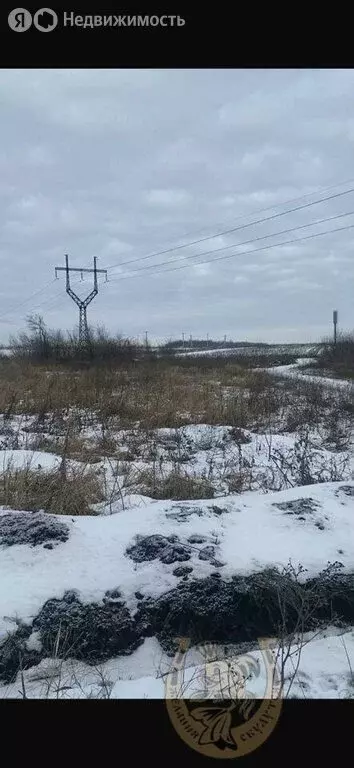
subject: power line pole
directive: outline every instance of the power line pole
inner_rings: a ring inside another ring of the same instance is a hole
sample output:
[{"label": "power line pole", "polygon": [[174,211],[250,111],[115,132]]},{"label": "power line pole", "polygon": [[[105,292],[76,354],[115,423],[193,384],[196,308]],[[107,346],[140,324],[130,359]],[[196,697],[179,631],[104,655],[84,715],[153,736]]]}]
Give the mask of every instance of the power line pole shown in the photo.
[{"label": "power line pole", "polygon": [[185,347],[185,334],[183,331],[182,336],[182,346],[184,350]]},{"label": "power line pole", "polygon": [[148,347],[148,331],[146,331],[145,334],[145,345],[147,349]]},{"label": "power line pole", "polygon": [[333,312],[333,317],[334,335],[334,345],[336,345],[337,341],[337,330],[338,316],[338,312],[339,311],[335,310]]},{"label": "power line pole", "polygon": [[[66,291],[79,308],[79,340],[81,345],[89,345],[89,332],[87,320],[87,307],[89,304],[98,293],[98,288],[97,273],[104,273],[107,281],[107,270],[101,269],[97,269],[96,262],[98,257],[94,257],[94,269],[84,268],[69,268],[69,256],[66,254],[65,258],[66,262],[66,267],[55,267],[55,277],[58,278],[58,271],[66,271]],[[85,299],[81,299],[71,288],[70,283],[70,272],[81,272],[81,278],[83,278],[83,273],[94,273],[94,288]]]}]

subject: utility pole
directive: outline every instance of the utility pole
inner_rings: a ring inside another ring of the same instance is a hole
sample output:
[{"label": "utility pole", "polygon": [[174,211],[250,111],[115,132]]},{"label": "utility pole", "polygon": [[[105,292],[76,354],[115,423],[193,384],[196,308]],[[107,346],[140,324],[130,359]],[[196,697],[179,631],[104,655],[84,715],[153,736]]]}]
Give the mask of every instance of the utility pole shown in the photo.
[{"label": "utility pole", "polygon": [[209,335],[207,332],[206,337],[206,342],[208,348],[209,345]]},{"label": "utility pole", "polygon": [[182,336],[182,346],[184,350],[185,344],[185,334],[183,331]]},{"label": "utility pole", "polygon": [[338,312],[339,311],[335,310],[333,312],[333,317],[334,335],[334,345],[336,345],[337,341],[337,330],[338,316]]},{"label": "utility pole", "polygon": [[145,345],[147,349],[148,347],[148,331],[146,331],[145,334]]},{"label": "utility pole", "polygon": [[[66,254],[65,258],[66,262],[66,267],[55,267],[55,276],[58,280],[58,271],[66,271],[66,291],[79,308],[79,340],[81,345],[89,345],[89,333],[87,321],[87,307],[89,304],[98,293],[98,288],[97,273],[104,273],[107,281],[107,270],[101,269],[97,269],[96,262],[98,257],[94,257],[94,269],[84,268],[69,268],[69,256]],[[83,273],[94,273],[94,288],[86,298],[82,299],[71,289],[70,282],[70,272],[80,272],[83,280]]]}]

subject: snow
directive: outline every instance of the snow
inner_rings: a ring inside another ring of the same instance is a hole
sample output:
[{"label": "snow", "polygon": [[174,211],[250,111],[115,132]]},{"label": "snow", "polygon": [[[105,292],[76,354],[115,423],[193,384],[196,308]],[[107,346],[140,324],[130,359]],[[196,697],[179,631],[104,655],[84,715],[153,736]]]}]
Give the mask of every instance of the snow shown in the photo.
[{"label": "snow", "polygon": [[176,352],[176,357],[194,357],[215,356],[219,357],[246,356],[257,356],[296,355],[317,355],[321,349],[320,345],[304,345],[300,345],[248,346],[223,347],[208,349],[190,349],[183,351]]},{"label": "snow", "polygon": [[324,386],[345,389],[352,393],[353,392],[354,382],[351,380],[332,378],[318,374],[314,375],[310,374],[305,371],[301,370],[301,364],[305,364],[309,361],[301,359],[292,364],[261,369],[273,375],[277,376],[294,378],[298,380],[302,379],[312,383],[321,384]]},{"label": "snow", "polygon": [[[156,429],[147,440],[137,430],[130,433],[130,439],[140,439],[141,457],[129,463],[128,483],[122,468],[122,463],[106,460],[100,465],[109,487],[114,487],[114,470],[122,491],[113,503],[97,505],[97,510],[104,514],[119,511],[124,506],[149,503],[148,489],[141,486],[141,472],[153,471],[157,482],[163,481],[177,466],[181,476],[208,480],[215,492],[215,499],[228,496],[231,484],[242,478],[242,489],[266,492],[284,489],[297,482],[296,474],[298,466],[294,451],[298,436],[293,433],[283,434],[259,434],[246,430],[240,430],[249,442],[239,444],[232,434],[231,427],[200,424],[184,426],[177,429],[169,428]],[[337,477],[350,478],[354,463],[345,451],[334,452],[325,449],[319,433],[311,432],[309,436],[308,457],[310,473],[314,480],[328,481]],[[119,449],[123,450],[129,438],[123,429],[118,435]],[[281,456],[289,462],[285,473]],[[151,458],[153,451],[155,458]]]},{"label": "snow", "polygon": [[[233,573],[247,574],[270,565],[284,566],[291,560],[294,566],[300,564],[308,570],[308,576],[315,575],[330,562],[341,560],[346,571],[354,570],[354,498],[339,490],[343,483],[328,483],[264,495],[250,492],[241,496],[230,496],[220,505],[225,511],[219,516],[213,512],[213,500],[190,502],[151,501],[143,507],[132,508],[110,516],[57,517],[70,527],[69,541],[58,544],[52,551],[39,546],[18,545],[1,548],[0,571],[0,637],[13,628],[13,618],[17,616],[29,623],[49,598],[61,597],[66,590],[78,589],[82,601],[100,601],[108,589],[119,588],[131,611],[138,605],[133,593],[140,591],[145,595],[157,596],[176,586],[179,579],[173,575],[175,564],[167,565],[158,560],[136,563],[125,554],[127,547],[133,543],[137,534],[146,536],[157,533],[165,537],[175,533],[183,542],[193,534],[206,536],[206,544],[215,546],[217,559],[224,563],[223,576],[228,579]],[[272,504],[300,498],[310,498],[318,502],[318,508],[303,521]],[[197,547],[188,564],[192,566],[194,578],[205,577],[215,569],[208,561],[199,560]],[[182,509],[191,511],[184,520],[178,520],[174,515]],[[320,520],[323,530],[315,526]]]},{"label": "snow", "polygon": [[52,470],[59,467],[61,460],[59,456],[54,454],[38,451],[38,452],[22,449],[17,450],[0,450],[0,474],[10,468],[14,470],[22,469],[26,469],[37,470],[35,469]]},{"label": "snow", "polygon": [[[289,488],[295,482],[293,465],[286,482],[271,456],[293,451],[297,436],[293,434],[259,434],[244,430],[250,441],[239,446],[230,436],[230,427],[200,424],[179,428],[154,430],[144,444],[141,431],[135,431],[142,454],[129,463],[132,474],[163,464],[162,477],[175,469],[178,452],[186,454],[179,466],[181,473],[190,476],[211,478],[217,498],[197,501],[155,501],[133,484],[124,487],[124,473],[118,475],[123,487],[117,498],[95,506],[100,516],[56,516],[69,527],[69,540],[55,544],[53,549],[29,545],[0,546],[0,642],[16,628],[16,620],[31,622],[48,599],[62,596],[66,590],[77,590],[82,602],[101,602],[108,589],[118,589],[133,615],[138,605],[135,592],[157,597],[181,583],[173,571],[178,563],[164,564],[158,560],[136,563],[125,553],[137,536],[176,535],[185,544],[193,533],[205,537],[203,546],[215,546],[215,558],[225,565],[217,567],[226,581],[235,574],[246,575],[270,566],[302,565],[306,570],[304,578],[315,576],[331,562],[341,561],[344,572],[354,572],[354,458],[352,454],[341,481]],[[63,682],[61,695],[74,698],[91,696],[116,698],[164,698],[166,675],[171,663],[155,638],[148,638],[132,655],[109,660],[99,670],[73,660],[44,659],[37,667],[25,672],[27,698],[56,696],[54,684],[48,693],[48,678]],[[328,632],[311,638],[302,650],[298,674],[290,694],[306,698],[337,698],[354,695],[351,665],[354,669],[354,632],[328,628]],[[59,468],[61,459],[57,454],[24,449],[0,450],[0,476],[9,467],[48,471]],[[311,473],[315,479],[331,459],[344,462],[346,453],[325,451],[321,436],[310,433]],[[273,375],[296,377],[330,386],[353,388],[352,382],[307,375],[300,367],[308,361],[302,358],[292,365],[266,369]],[[236,473],[251,466],[250,491],[229,495],[225,474],[230,470]],[[205,578],[216,570],[208,560],[199,560],[199,550],[196,546],[188,563],[193,569],[193,578]],[[95,468],[106,474],[107,487],[113,489],[122,460],[103,459]],[[196,669],[202,669],[200,657],[193,648],[188,656],[186,678],[192,696]],[[291,514],[277,505],[300,499],[312,500],[312,509],[301,515]],[[114,436],[121,451],[129,446],[134,430],[118,430]],[[20,696],[21,685],[18,680],[11,686],[0,686],[0,698]],[[34,631],[26,643],[28,650],[40,648],[40,635]],[[93,415],[92,422],[83,430],[86,438],[98,438]],[[18,422],[18,445],[27,445],[28,436]],[[286,673],[291,677],[296,661],[296,647]],[[256,695],[262,695],[262,676],[254,683]],[[353,495],[346,495],[342,486],[353,488]],[[0,516],[19,512],[0,510]],[[223,509],[221,514],[215,514],[214,506]],[[155,460],[151,459],[151,447],[156,452]],[[84,466],[72,461],[68,465]]]},{"label": "snow", "polygon": [[[116,658],[95,667],[69,659],[64,661],[49,659],[42,660],[40,664],[24,672],[26,698],[61,698],[160,699],[169,698],[170,694],[168,683],[174,662],[164,654],[155,638],[148,638],[131,656]],[[299,644],[291,646],[291,655],[284,667],[284,680],[283,697],[307,699],[334,699],[354,697],[354,684],[352,670],[354,666],[354,629],[343,631],[330,627],[317,635],[305,635]],[[197,647],[187,652],[180,678],[180,687],[177,694],[186,698],[196,697],[205,681],[205,672],[209,669]],[[260,676],[251,675],[247,683],[247,691],[255,698],[263,698],[266,684],[266,671],[258,645],[247,651],[248,656],[259,662]],[[238,646],[222,648],[215,646],[213,650],[221,674],[225,674],[224,658],[236,666],[243,656],[243,651]],[[13,684],[0,686],[0,699],[22,697],[19,675]],[[274,645],[274,655],[279,672],[281,667],[281,658],[279,647]],[[217,692],[209,682],[206,695],[209,699]],[[298,672],[293,680],[296,665],[300,654]]]}]

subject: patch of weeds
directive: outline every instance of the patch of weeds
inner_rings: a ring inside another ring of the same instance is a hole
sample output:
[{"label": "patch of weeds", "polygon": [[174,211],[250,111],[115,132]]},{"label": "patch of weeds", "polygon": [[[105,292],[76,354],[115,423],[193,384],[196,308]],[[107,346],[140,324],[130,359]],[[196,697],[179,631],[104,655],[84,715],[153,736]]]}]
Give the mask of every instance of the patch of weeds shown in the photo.
[{"label": "patch of weeds", "polygon": [[90,515],[94,514],[91,506],[104,500],[102,489],[102,482],[96,473],[92,471],[71,471],[70,475],[60,469],[50,472],[28,469],[13,469],[9,468],[0,476],[0,505],[8,509],[32,511],[42,511],[54,514],[69,515]]},{"label": "patch of weeds", "polygon": [[311,498],[302,498],[298,499],[279,503],[274,502],[272,506],[274,506],[288,514],[301,515],[314,512],[321,506],[319,503]]},{"label": "patch of weeds", "polygon": [[251,436],[246,434],[245,431],[238,427],[232,427],[229,433],[230,436],[232,440],[233,440],[238,444],[248,444],[252,442],[252,438]]},{"label": "patch of weeds", "polygon": [[155,499],[187,500],[209,498],[214,498],[215,490],[210,481],[202,477],[191,477],[174,471],[163,477],[157,477],[153,471],[147,471],[141,474],[139,480],[145,494]]}]

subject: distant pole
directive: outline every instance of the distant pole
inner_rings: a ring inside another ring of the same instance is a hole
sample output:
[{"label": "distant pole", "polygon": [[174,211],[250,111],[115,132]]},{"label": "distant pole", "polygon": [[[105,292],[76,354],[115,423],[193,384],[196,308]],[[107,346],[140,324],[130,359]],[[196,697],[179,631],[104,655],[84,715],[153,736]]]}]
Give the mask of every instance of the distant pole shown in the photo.
[{"label": "distant pole", "polygon": [[145,334],[145,343],[147,349],[148,347],[148,331],[146,331]]},{"label": "distant pole", "polygon": [[182,344],[184,350],[185,344],[185,334],[183,331],[182,336]]},{"label": "distant pole", "polygon": [[224,342],[226,342],[227,338],[226,333],[224,336]]},{"label": "distant pole", "polygon": [[333,313],[333,317],[334,335],[334,343],[336,346],[337,340],[337,328],[338,318],[338,314],[337,310],[334,310]]},{"label": "distant pole", "polygon": [[190,345],[192,348],[192,334],[190,334]]},{"label": "distant pole", "polygon": [[207,346],[209,346],[209,335],[207,332],[206,337]]}]

